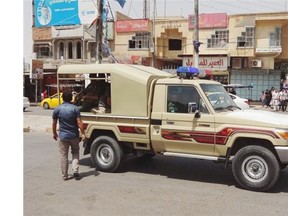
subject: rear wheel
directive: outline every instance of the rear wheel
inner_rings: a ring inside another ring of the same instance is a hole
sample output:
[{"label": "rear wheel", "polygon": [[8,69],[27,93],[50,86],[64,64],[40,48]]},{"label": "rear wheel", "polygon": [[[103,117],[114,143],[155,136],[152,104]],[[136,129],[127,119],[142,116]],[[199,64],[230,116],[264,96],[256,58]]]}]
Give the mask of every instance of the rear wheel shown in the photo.
[{"label": "rear wheel", "polygon": [[100,136],[95,139],[92,144],[91,149],[91,159],[93,164],[98,170],[108,172],[113,172],[117,171],[120,167],[122,163],[123,159],[123,152],[121,148],[116,140],[110,137],[106,136]]},{"label": "rear wheel", "polygon": [[280,173],[280,167],[276,157],[271,151],[263,147],[259,146],[246,146],[238,151],[234,158],[232,162],[232,169],[234,177],[239,185],[243,188],[248,190],[259,191],[266,191],[273,187],[279,179]]},{"label": "rear wheel", "polygon": [[45,109],[49,109],[50,108],[48,103],[46,101],[43,105],[44,110]]}]

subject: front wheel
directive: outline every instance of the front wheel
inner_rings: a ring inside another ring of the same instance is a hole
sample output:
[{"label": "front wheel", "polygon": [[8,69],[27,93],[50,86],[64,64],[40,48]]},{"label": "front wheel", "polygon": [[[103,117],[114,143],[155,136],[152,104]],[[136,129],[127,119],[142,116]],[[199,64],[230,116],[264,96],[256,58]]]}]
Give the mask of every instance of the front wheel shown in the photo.
[{"label": "front wheel", "polygon": [[50,108],[48,103],[45,102],[43,105],[44,110],[45,109],[49,109]]},{"label": "front wheel", "polygon": [[91,159],[93,164],[98,170],[108,172],[113,172],[117,171],[120,167],[122,163],[123,159],[123,152],[121,148],[116,140],[110,137],[106,136],[101,136],[96,138],[93,142],[91,146]]},{"label": "front wheel", "polygon": [[273,187],[279,179],[280,173],[280,167],[276,157],[271,151],[263,147],[259,146],[246,146],[238,151],[232,161],[232,169],[234,177],[239,185],[243,188],[248,190],[259,191],[266,191]]}]

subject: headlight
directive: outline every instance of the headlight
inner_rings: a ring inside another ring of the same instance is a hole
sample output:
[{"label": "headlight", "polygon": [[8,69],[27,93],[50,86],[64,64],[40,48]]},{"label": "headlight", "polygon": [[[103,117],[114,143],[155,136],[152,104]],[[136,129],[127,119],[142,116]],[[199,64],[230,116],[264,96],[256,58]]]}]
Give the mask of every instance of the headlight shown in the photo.
[{"label": "headlight", "polygon": [[276,129],[276,133],[277,133],[284,139],[288,140],[288,130],[280,129]]}]

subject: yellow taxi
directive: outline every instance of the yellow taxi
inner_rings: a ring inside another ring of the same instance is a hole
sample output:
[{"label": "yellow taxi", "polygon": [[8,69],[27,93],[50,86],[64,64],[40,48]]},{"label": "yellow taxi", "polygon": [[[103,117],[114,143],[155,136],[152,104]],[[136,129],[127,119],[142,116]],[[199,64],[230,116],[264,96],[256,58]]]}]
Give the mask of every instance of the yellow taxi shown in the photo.
[{"label": "yellow taxi", "polygon": [[[58,106],[59,104],[58,93],[55,94],[49,97],[44,99],[41,101],[40,106],[44,108],[45,109],[52,109]],[[63,94],[61,91],[60,96],[60,104],[64,103],[63,102],[62,95]],[[74,101],[74,97],[75,97],[73,94],[72,102]]]},{"label": "yellow taxi", "polygon": [[[40,104],[40,106],[44,108],[45,109],[51,109],[57,107],[59,104],[58,93],[55,94],[49,97],[42,100]],[[60,94],[60,104],[62,104],[63,103],[62,94],[61,92]]]}]

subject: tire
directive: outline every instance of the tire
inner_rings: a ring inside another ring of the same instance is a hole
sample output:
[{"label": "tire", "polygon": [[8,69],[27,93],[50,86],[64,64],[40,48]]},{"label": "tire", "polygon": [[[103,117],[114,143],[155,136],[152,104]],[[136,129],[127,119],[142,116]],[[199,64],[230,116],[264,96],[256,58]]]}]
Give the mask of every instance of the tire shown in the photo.
[{"label": "tire", "polygon": [[43,105],[44,110],[45,109],[49,109],[50,108],[48,103],[45,102]]},{"label": "tire", "polygon": [[276,157],[271,151],[263,147],[259,146],[246,146],[238,151],[232,161],[232,171],[235,179],[240,186],[245,189],[255,191],[266,191],[273,187],[279,179],[280,175],[280,167]]},{"label": "tire", "polygon": [[123,152],[121,148],[116,140],[110,137],[106,136],[101,136],[96,138],[93,142],[91,146],[91,160],[93,164],[96,168],[97,170],[107,172],[115,172],[121,167],[123,159]]}]

